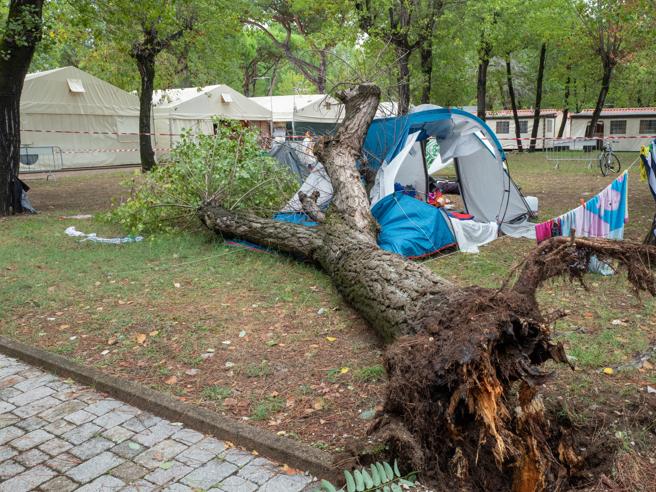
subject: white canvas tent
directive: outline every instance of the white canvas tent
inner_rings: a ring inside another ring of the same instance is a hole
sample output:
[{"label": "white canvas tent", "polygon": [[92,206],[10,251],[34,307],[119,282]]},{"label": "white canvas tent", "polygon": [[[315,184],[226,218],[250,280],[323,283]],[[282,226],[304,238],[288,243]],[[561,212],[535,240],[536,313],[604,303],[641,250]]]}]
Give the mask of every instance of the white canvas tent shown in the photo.
[{"label": "white canvas tent", "polygon": [[256,103],[263,108],[271,111],[274,123],[279,122],[297,122],[320,123],[328,123],[333,124],[339,122],[343,117],[343,108],[341,103],[328,95],[320,94],[313,95],[296,95],[251,97],[250,100]]},{"label": "white canvas tent", "polygon": [[207,87],[174,89],[155,91],[153,95],[156,141],[157,147],[167,149],[171,148],[180,138],[180,134],[187,129],[195,134],[210,134],[214,133],[213,120],[216,117],[253,123],[265,133],[269,127],[271,118],[271,112],[260,106],[227,85],[212,85]]},{"label": "white canvas tent", "polygon": [[[134,164],[139,164],[138,135],[139,100],[136,96],[75,67],[63,67],[57,69],[29,74],[26,77],[20,105],[21,121],[21,172],[38,171],[62,168],[74,168]],[[31,166],[25,164],[35,161]]]}]

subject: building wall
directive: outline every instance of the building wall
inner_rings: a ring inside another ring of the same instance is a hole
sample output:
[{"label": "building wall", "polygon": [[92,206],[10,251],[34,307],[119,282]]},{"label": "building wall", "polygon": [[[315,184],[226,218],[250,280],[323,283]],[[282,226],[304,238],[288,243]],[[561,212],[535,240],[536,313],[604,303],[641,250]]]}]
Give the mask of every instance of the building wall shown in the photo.
[{"label": "building wall", "polygon": [[[518,147],[516,139],[514,119],[511,116],[507,117],[497,117],[489,118],[486,122],[496,134],[500,141],[504,150],[516,150]],[[538,128],[536,148],[541,149],[545,146],[549,147],[550,141],[543,141],[542,138],[553,139],[558,130],[558,118],[549,116],[551,117],[541,117]],[[521,133],[522,143],[523,148],[528,148],[530,144],[530,139],[533,127],[533,117],[520,117],[520,124],[525,121],[526,131]],[[497,132],[498,127],[497,122],[508,122],[508,132],[503,133]]]},{"label": "building wall", "polygon": [[[603,123],[603,135],[604,141],[610,142],[615,150],[620,151],[639,151],[641,146],[649,144],[652,139],[648,138],[622,138],[625,137],[638,137],[643,134],[640,131],[640,120],[656,120],[656,115],[646,115],[642,116],[602,116],[599,121]],[[583,145],[583,141],[590,118],[571,118],[570,133],[569,137],[576,138],[581,138],[582,142],[574,142],[572,148],[577,148]],[[611,121],[626,121],[626,130],[624,134],[611,135]]]}]

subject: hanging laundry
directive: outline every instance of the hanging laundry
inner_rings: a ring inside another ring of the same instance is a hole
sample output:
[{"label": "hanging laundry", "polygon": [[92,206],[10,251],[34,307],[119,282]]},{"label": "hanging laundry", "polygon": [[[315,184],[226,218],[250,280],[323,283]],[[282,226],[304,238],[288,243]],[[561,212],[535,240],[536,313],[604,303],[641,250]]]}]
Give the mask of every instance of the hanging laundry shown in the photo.
[{"label": "hanging laundry", "polygon": [[543,241],[552,237],[552,233],[553,219],[551,219],[535,226],[536,230],[536,238],[538,243]]}]

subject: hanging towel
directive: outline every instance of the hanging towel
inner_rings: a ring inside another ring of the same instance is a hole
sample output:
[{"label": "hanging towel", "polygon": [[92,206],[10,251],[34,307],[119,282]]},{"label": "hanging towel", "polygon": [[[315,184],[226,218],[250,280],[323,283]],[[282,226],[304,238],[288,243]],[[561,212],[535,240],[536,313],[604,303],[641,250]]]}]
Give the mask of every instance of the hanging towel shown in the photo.
[{"label": "hanging towel", "polygon": [[535,226],[536,234],[536,239],[538,243],[543,241],[552,237],[552,233],[553,219],[551,219]]}]

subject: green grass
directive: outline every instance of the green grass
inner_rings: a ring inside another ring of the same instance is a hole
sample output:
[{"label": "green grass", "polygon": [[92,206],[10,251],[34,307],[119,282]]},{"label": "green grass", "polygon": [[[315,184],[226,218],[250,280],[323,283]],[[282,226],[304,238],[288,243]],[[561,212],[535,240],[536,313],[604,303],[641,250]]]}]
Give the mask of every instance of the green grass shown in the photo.
[{"label": "green grass", "polygon": [[385,370],[383,366],[379,364],[360,368],[354,372],[355,379],[362,382],[374,382],[383,380],[385,376]]},{"label": "green grass", "polygon": [[248,364],[245,370],[247,377],[252,378],[265,377],[272,374],[273,371],[269,364],[268,360],[263,360],[258,364]]},{"label": "green grass", "polygon": [[256,421],[267,420],[274,414],[279,412],[285,408],[285,402],[282,398],[274,396],[268,396],[257,403],[254,408],[251,415],[251,419]]},{"label": "green grass", "polygon": [[201,394],[202,397],[207,400],[221,402],[227,398],[232,395],[232,390],[226,387],[218,385],[214,385],[210,386],[207,386],[202,389]]}]

